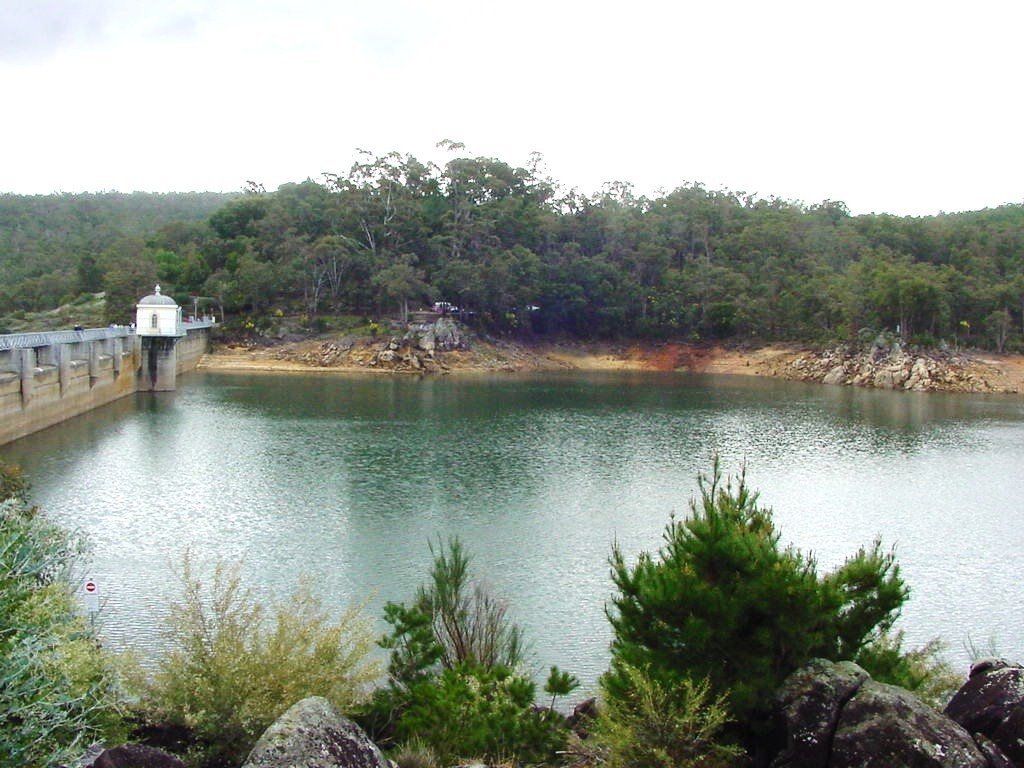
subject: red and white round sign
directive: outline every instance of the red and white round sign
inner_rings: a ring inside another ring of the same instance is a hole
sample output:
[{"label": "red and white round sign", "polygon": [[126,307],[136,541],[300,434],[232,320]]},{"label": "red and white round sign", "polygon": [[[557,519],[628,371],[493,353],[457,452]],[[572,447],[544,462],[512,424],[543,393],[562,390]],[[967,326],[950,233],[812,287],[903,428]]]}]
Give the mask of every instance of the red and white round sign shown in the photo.
[{"label": "red and white round sign", "polygon": [[86,582],[84,588],[87,593],[95,593],[97,588],[95,582],[90,580]]}]

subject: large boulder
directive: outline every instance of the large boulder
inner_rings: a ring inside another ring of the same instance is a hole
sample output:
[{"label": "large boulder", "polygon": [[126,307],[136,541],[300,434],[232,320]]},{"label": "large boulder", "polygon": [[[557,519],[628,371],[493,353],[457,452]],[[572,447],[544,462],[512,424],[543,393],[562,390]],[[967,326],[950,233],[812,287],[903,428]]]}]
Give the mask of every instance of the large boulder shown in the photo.
[{"label": "large boulder", "polygon": [[295,704],[265,731],[251,752],[243,768],[370,768],[390,768],[390,764],[377,747],[357,725],[342,715],[323,697],[310,697]]},{"label": "large boulder", "polygon": [[932,709],[905,690],[873,681],[864,670],[851,662],[835,663],[823,660],[816,660],[787,679],[776,698],[777,710],[786,727],[787,745],[773,763],[776,768],[969,768],[1004,768],[998,748],[987,745],[984,752],[967,731],[950,719]]},{"label": "large boulder", "polygon": [[102,751],[89,766],[89,768],[185,768],[185,764],[178,758],[159,749],[139,744],[126,744]]},{"label": "large boulder", "polygon": [[944,712],[970,732],[985,736],[1001,749],[1016,765],[1024,766],[1024,667],[999,659],[985,659],[973,665],[968,679],[952,698]]},{"label": "large boulder", "polygon": [[580,738],[585,739],[589,737],[589,730],[596,719],[598,715],[597,701],[595,697],[591,697],[577,704],[574,708],[572,713],[567,719],[569,727]]},{"label": "large boulder", "polygon": [[989,761],[965,729],[922,702],[907,690],[867,680],[844,707],[832,744],[832,759],[828,768],[977,768],[991,768]]},{"label": "large boulder", "polygon": [[465,348],[466,344],[462,331],[458,323],[452,317],[443,317],[436,320],[431,329],[433,343],[435,348],[442,351],[448,351]]},{"label": "large boulder", "polygon": [[830,385],[844,384],[846,374],[845,367],[841,364],[833,366],[822,380],[822,383]]},{"label": "large boulder", "polygon": [[776,695],[776,707],[787,727],[787,747],[776,761],[777,766],[828,767],[832,740],[838,725],[842,707],[870,676],[853,662],[836,663],[818,659],[791,675]]}]

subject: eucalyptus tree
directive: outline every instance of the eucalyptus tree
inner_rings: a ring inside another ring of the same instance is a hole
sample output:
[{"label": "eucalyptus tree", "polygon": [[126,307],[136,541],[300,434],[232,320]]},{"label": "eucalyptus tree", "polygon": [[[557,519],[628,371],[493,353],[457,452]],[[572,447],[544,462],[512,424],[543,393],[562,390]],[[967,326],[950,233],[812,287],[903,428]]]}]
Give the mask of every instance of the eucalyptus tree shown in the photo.
[{"label": "eucalyptus tree", "polygon": [[403,254],[387,266],[382,268],[373,276],[371,281],[381,302],[394,302],[398,304],[401,322],[406,325],[409,315],[409,302],[413,300],[426,300],[434,298],[434,289],[425,280],[424,272],[415,266],[417,260],[414,254]]}]

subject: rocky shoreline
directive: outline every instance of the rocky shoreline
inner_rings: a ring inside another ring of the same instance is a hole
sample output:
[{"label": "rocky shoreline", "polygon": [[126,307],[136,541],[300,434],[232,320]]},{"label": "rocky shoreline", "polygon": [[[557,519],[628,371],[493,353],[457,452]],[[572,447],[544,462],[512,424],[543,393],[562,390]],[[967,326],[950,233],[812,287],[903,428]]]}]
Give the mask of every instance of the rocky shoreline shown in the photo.
[{"label": "rocky shoreline", "polygon": [[226,370],[416,374],[511,373],[562,370],[682,371],[696,373],[764,376],[816,383],[918,392],[1024,393],[1024,356],[961,351],[907,348],[881,337],[867,349],[844,345],[823,349],[812,349],[791,344],[741,345],[631,342],[625,343],[534,343],[480,337],[452,319],[447,317],[382,336],[329,335],[307,338],[252,339],[220,345],[199,364],[202,369]]},{"label": "rocky shoreline", "polygon": [[768,369],[767,374],[784,378],[833,385],[842,385],[917,392],[989,392],[1020,393],[1021,387],[1019,376],[1014,379],[1012,365],[1000,366],[997,361],[965,353],[936,350],[905,349],[899,344],[877,343],[867,350],[857,350],[846,345],[822,351],[806,351],[798,352]]},{"label": "rocky shoreline", "polygon": [[[1024,764],[1024,666],[992,657],[975,662],[968,677],[941,713],[907,690],[874,681],[863,669],[850,661],[834,662],[818,659],[791,674],[774,698],[776,722],[781,750],[770,763],[775,768],[890,768],[901,766],[928,768],[1022,768]],[[392,768],[396,766],[357,724],[339,712],[327,699],[313,696],[295,703],[269,726],[252,749],[242,768]],[[145,744],[128,744],[108,749],[96,744],[75,764],[80,768],[186,768],[177,756]],[[583,745],[596,710],[593,699],[581,705],[567,722],[575,735],[570,741]],[[561,753],[573,768],[593,768],[605,764],[598,751],[584,748]],[[485,764],[474,761],[470,766],[486,768]],[[733,765],[748,764],[740,758]]]}]

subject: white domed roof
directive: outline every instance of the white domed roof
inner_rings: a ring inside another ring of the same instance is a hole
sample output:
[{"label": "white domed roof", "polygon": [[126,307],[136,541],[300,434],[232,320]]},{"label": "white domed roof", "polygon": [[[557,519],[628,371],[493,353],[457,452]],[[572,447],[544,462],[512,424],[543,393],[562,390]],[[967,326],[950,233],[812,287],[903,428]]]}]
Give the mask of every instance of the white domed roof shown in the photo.
[{"label": "white domed roof", "polygon": [[161,295],[161,289],[159,285],[156,285],[154,294],[147,295],[138,302],[139,306],[148,305],[164,305],[177,306],[176,302],[168,296]]}]

